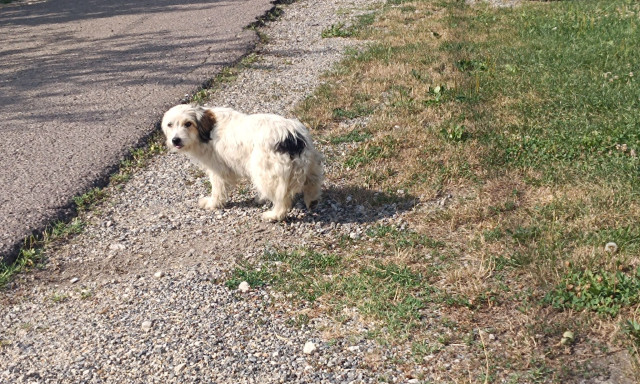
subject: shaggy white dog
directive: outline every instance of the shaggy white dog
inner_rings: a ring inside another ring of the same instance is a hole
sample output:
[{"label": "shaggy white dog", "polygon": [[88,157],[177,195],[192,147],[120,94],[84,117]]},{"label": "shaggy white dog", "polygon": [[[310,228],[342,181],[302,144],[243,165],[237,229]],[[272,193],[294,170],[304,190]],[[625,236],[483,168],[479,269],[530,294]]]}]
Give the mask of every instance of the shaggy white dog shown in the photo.
[{"label": "shaggy white dog", "polygon": [[272,209],[262,214],[263,220],[278,221],[284,219],[292,205],[292,201],[296,193],[302,192],[307,208],[312,209],[320,197],[323,175],[321,154],[315,149],[308,130],[300,121],[271,114],[244,114],[228,108],[210,108],[188,105],[177,105],[168,110],[163,116],[162,129],[166,136],[168,148],[175,152],[185,153],[205,170],[210,178],[212,189],[211,196],[199,199],[199,207],[210,210],[220,207],[227,201],[230,188],[241,178],[248,178],[257,190],[259,201],[270,200],[273,204]]}]

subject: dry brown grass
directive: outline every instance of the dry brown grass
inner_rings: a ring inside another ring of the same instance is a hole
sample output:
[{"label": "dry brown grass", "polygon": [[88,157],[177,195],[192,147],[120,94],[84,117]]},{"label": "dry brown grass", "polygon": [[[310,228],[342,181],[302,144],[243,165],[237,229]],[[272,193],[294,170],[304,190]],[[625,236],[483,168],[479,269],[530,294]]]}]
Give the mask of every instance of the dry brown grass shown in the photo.
[{"label": "dry brown grass", "polygon": [[[319,133],[321,140],[331,147],[330,140],[363,129],[372,136],[331,159],[335,164],[327,178],[347,181],[355,186],[385,192],[392,197],[399,189],[419,200],[418,206],[405,216],[412,231],[446,245],[442,248],[429,249],[422,247],[398,248],[383,246],[381,242],[366,243],[371,252],[359,253],[348,246],[339,251],[360,267],[376,261],[406,266],[426,276],[439,293],[426,312],[434,311],[458,325],[454,327],[427,321],[407,340],[441,346],[431,360],[416,363],[442,374],[443,380],[451,382],[569,382],[573,375],[598,360],[621,350],[619,318],[606,319],[584,312],[558,311],[540,303],[546,291],[578,267],[598,267],[601,271],[631,270],[640,264],[638,256],[625,254],[609,257],[600,243],[586,237],[581,243],[570,239],[586,227],[593,233],[624,226],[640,214],[638,202],[620,198],[620,185],[601,183],[577,183],[558,185],[530,181],[543,179],[540,168],[488,168],[486,159],[492,155],[490,147],[478,140],[489,127],[475,116],[487,112],[497,127],[522,126],[524,116],[513,112],[520,103],[540,103],[545,96],[533,88],[518,98],[499,94],[480,103],[465,104],[454,99],[455,95],[476,96],[486,85],[454,64],[468,58],[464,52],[441,49],[447,43],[487,41],[489,34],[512,33],[501,25],[487,33],[470,32],[456,15],[471,11],[467,8],[435,2],[417,1],[386,8],[362,37],[373,42],[371,47],[356,53],[327,76],[327,84],[297,109],[300,117]],[[443,370],[443,365],[464,353],[470,361]],[[354,117],[336,115],[336,110],[353,111],[364,106],[365,114]],[[568,344],[559,343],[565,330],[575,331],[576,341]],[[486,62],[488,72],[495,71],[495,64],[490,56]],[[463,135],[455,136],[455,127],[463,127]],[[440,87],[442,99],[437,101],[436,87]],[[604,368],[594,364],[594,372]]]}]

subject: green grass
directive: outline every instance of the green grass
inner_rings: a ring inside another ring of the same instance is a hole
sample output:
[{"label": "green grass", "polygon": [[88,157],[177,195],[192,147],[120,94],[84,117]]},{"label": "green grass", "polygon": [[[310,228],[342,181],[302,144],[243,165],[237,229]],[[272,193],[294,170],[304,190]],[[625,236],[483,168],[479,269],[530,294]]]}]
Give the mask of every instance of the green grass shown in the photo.
[{"label": "green grass", "polygon": [[332,144],[350,143],[361,142],[365,141],[372,138],[371,133],[367,132],[368,131],[355,129],[348,133],[330,138],[329,141]]},{"label": "green grass", "polygon": [[38,266],[42,260],[41,249],[35,248],[31,246],[25,246],[20,251],[14,263],[8,265],[4,263],[0,263],[0,288],[5,287],[16,274]]},{"label": "green grass", "polygon": [[366,142],[365,144],[354,151],[345,159],[345,166],[353,168],[371,163],[378,159],[388,158],[393,156],[394,150],[398,142],[393,136],[389,135],[374,143],[375,142]]},{"label": "green grass", "polygon": [[323,38],[342,37],[350,37],[354,35],[354,31],[351,29],[346,27],[344,23],[337,23],[339,24],[332,25],[326,29],[322,31],[321,35]]},{"label": "green grass", "polygon": [[399,249],[403,249],[421,247],[425,247],[433,249],[439,249],[444,248],[445,244],[441,241],[437,241],[425,235],[407,229],[401,230],[393,226],[379,224],[369,229],[366,233],[369,237],[381,239],[385,246]]},{"label": "green grass", "polygon": [[594,272],[589,270],[578,270],[567,274],[563,277],[563,281],[545,296],[545,301],[556,308],[567,309],[572,309],[577,311],[588,310],[604,315],[615,317],[623,307],[629,307],[640,303],[640,267],[633,273],[618,272],[614,273],[603,271]]},{"label": "green grass", "polygon": [[[586,340],[597,340],[609,345],[591,327],[595,322],[610,330],[623,319],[635,318],[638,296],[637,256],[640,249],[640,158],[640,97],[639,2],[627,0],[594,0],[523,3],[514,8],[494,8],[480,1],[472,7],[464,1],[388,1],[371,26],[358,35],[372,42],[364,48],[348,50],[346,59],[328,75],[324,86],[298,108],[303,119],[323,131],[329,144],[360,143],[351,147],[334,177],[362,187],[391,192],[401,188],[420,199],[421,207],[407,216],[415,231],[407,231],[384,225],[372,227],[366,243],[343,238],[339,247],[358,267],[359,282],[366,282],[372,255],[382,258],[394,257],[398,268],[410,261],[413,273],[432,276],[436,289],[427,305],[476,313],[468,321],[481,329],[496,319],[480,313],[508,313],[508,323],[521,321],[515,329],[501,329],[514,343],[507,347],[511,368],[504,370],[482,369],[485,379],[548,382],[580,373],[565,366],[569,358],[556,353],[552,319],[578,317],[575,348],[590,348]],[[344,130],[344,120],[365,116],[366,138]],[[549,339],[530,346],[525,360],[516,350],[523,334],[532,339],[538,332]],[[617,242],[618,252],[605,252],[605,243]],[[413,345],[414,356],[426,347],[419,341]],[[433,258],[415,258],[425,247]],[[639,333],[629,324],[622,332]],[[448,192],[453,198],[439,204]],[[339,27],[326,32],[338,35]]]},{"label": "green grass", "polygon": [[55,292],[57,293],[53,293],[49,298],[51,301],[57,304],[62,303],[70,299],[69,294],[59,293]]},{"label": "green grass", "polygon": [[[561,2],[551,7],[531,7],[521,12],[498,12],[486,10],[463,20],[470,29],[484,24],[488,39],[481,43],[467,43],[442,47],[463,58],[455,62],[461,71],[480,71],[480,86],[484,99],[513,98],[518,101],[512,106],[519,119],[516,124],[496,125],[492,115],[482,122],[486,141],[494,152],[489,166],[532,167],[542,171],[541,181],[545,183],[568,183],[576,180],[607,181],[632,181],[637,173],[638,159],[631,154],[640,150],[640,117],[636,112],[640,104],[637,76],[640,53],[634,47],[640,35],[637,18],[626,11],[633,11],[635,5],[627,1],[582,1],[578,2]],[[514,39],[504,39],[504,31],[515,31]]]},{"label": "green grass", "polygon": [[253,286],[262,286],[268,284],[279,290],[289,293],[298,300],[314,302],[320,299],[327,300],[336,308],[357,307],[361,313],[379,320],[396,337],[408,337],[410,330],[418,326],[420,319],[420,310],[426,307],[434,291],[423,274],[413,271],[406,266],[390,263],[377,262],[370,265],[354,266],[350,262],[335,254],[317,252],[309,249],[301,249],[290,252],[271,251],[265,253],[260,269],[250,265],[236,269],[225,284],[231,289],[236,289],[240,281],[246,281]]},{"label": "green grass", "polygon": [[[74,197],[73,199],[76,206],[79,211],[85,211],[90,209],[98,203],[103,200],[108,196],[106,191],[102,188],[94,188],[89,191],[79,196]],[[122,181],[126,178],[116,177],[115,180]]]}]

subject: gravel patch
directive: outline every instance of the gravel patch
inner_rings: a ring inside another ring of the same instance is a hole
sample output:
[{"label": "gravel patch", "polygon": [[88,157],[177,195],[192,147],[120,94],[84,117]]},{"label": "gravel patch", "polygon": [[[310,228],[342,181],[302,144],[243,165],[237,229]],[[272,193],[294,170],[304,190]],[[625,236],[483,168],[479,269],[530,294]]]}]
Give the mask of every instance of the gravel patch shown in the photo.
[{"label": "gravel patch", "polygon": [[[330,319],[313,317],[308,324],[295,325],[295,317],[309,308],[295,308],[272,291],[245,286],[233,291],[223,285],[228,272],[247,261],[257,262],[267,248],[332,247],[342,235],[360,239],[370,226],[385,223],[401,226],[403,213],[415,208],[410,204],[389,204],[375,209],[362,202],[381,192],[351,187],[343,180],[326,180],[324,198],[315,212],[308,212],[299,200],[285,222],[275,224],[262,222],[259,215],[268,207],[254,204],[254,194],[247,185],[236,190],[226,208],[210,212],[197,208],[197,198],[206,194],[206,177],[182,155],[165,154],[154,157],[146,168],[138,171],[118,191],[111,187],[109,199],[95,210],[79,216],[86,225],[83,233],[46,249],[47,268],[22,275],[0,294],[0,383],[340,383],[417,382],[392,363],[399,352],[392,347],[382,348],[364,336],[371,326],[362,321],[354,309],[344,309],[349,320],[338,326]],[[305,98],[321,83],[320,76],[341,58],[345,48],[359,42],[342,38],[321,39],[321,31],[332,25],[349,20],[381,2],[374,0],[303,0],[287,6],[281,18],[261,29],[269,38],[269,43],[260,46],[258,60],[242,71],[234,82],[224,84],[209,104],[232,107],[247,112],[273,112],[292,117],[292,106]]]}]

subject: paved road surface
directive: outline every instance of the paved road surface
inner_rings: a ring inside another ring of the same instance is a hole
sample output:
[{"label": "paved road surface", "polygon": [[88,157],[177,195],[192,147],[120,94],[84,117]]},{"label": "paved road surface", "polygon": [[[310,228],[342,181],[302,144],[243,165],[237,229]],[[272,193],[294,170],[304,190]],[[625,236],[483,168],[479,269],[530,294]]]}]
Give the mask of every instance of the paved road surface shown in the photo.
[{"label": "paved road surface", "polygon": [[211,77],[224,65],[234,62],[255,43],[255,33],[242,29],[272,7],[271,0],[51,0],[35,4],[0,8],[0,259],[8,260],[15,255],[22,239],[57,218],[69,214],[72,196],[85,192],[108,174],[128,150],[151,132],[164,110]]}]

